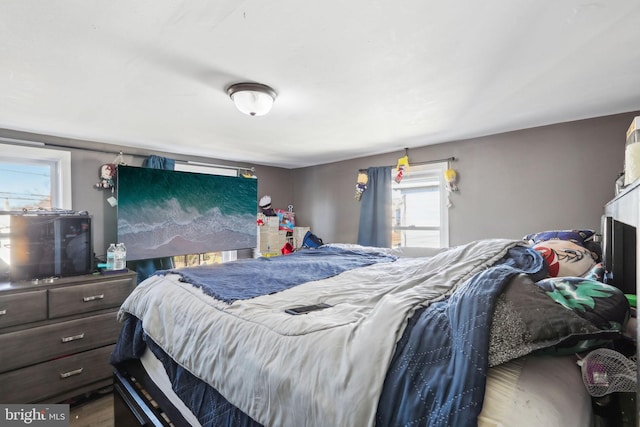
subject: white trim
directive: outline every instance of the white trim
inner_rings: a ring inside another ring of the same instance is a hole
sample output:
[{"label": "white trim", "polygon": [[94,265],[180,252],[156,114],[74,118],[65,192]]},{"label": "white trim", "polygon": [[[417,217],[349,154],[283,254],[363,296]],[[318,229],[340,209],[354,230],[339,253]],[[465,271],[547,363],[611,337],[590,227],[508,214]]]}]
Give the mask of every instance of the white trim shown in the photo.
[{"label": "white trim", "polygon": [[54,150],[31,145],[41,145],[36,142],[21,141],[22,144],[30,144],[28,145],[19,145],[11,143],[2,143],[0,140],[0,159],[7,161],[14,161],[18,162],[27,160],[48,163],[53,166],[52,177],[52,207],[64,209],[72,209],[71,159],[71,152],[62,150]]},{"label": "white trim", "polygon": [[[440,233],[440,246],[445,248],[449,246],[449,208],[447,207],[448,191],[446,187],[446,181],[444,175],[449,166],[448,161],[443,161],[439,162],[432,162],[420,164],[409,167],[408,176],[410,176],[412,169],[421,171],[434,172],[438,175],[438,179],[440,218],[440,223],[439,227],[433,227],[438,229]],[[421,187],[424,185],[416,184],[417,187]],[[392,174],[395,174],[395,169],[392,169]],[[410,188],[410,187],[405,184],[405,188]]]},{"label": "white trim", "polygon": [[441,247],[445,248],[449,247],[449,207],[447,207],[448,201],[449,193],[446,187],[445,171],[449,168],[448,163],[440,163],[438,164],[440,171],[440,205],[441,213],[440,211],[441,219]]},{"label": "white trim", "polygon": [[233,169],[220,167],[213,165],[209,165],[202,163],[180,163],[176,162],[174,170],[178,171],[198,173],[227,176],[238,176],[238,169],[234,168]]}]

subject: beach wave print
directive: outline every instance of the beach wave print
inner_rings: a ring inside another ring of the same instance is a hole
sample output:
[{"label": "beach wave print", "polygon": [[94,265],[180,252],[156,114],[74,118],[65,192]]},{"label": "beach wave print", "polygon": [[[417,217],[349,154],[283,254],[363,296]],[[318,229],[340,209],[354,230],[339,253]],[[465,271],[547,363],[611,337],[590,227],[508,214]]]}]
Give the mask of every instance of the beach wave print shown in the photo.
[{"label": "beach wave print", "polygon": [[257,204],[257,183],[253,180],[237,178],[131,167],[123,167],[119,172],[118,207],[118,241],[127,245],[127,259],[134,260],[255,247],[257,236],[256,220]]}]

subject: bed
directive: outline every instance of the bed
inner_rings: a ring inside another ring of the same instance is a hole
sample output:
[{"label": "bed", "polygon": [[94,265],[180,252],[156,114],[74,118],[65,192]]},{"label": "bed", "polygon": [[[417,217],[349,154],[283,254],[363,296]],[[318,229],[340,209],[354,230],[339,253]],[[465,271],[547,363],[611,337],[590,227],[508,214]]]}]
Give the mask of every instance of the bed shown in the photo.
[{"label": "bed", "polygon": [[[523,240],[485,239],[445,250],[416,252],[349,245],[326,245],[280,257],[241,260],[226,264],[160,272],[139,285],[122,306],[119,315],[123,328],[111,360],[116,369],[116,425],[125,425],[125,419],[162,425],[245,426],[389,426],[393,425],[482,426],[518,425],[581,426],[592,424],[591,403],[583,385],[574,354],[609,343],[620,337],[630,310],[622,292],[591,277],[595,261],[580,277],[548,277],[551,263],[541,249]],[[567,286],[590,288],[588,310],[568,297]],[[312,306],[302,314],[291,314],[290,309]],[[591,256],[583,241],[578,245]]]}]

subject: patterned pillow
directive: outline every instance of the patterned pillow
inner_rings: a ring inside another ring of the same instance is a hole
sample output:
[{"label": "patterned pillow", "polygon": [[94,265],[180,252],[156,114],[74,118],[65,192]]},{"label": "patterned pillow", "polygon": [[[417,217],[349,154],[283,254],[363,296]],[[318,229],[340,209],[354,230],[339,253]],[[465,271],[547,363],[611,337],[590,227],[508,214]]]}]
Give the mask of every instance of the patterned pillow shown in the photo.
[{"label": "patterned pillow", "polygon": [[569,276],[576,277],[582,277],[588,274],[592,268],[596,265],[595,261],[590,250],[571,241],[565,240],[547,240],[534,245],[533,248],[541,253],[549,268],[548,275],[551,277],[565,277]]},{"label": "patterned pillow", "polygon": [[[493,366],[535,352],[541,352],[551,354],[572,354],[601,346],[621,337],[625,321],[629,313],[629,305],[620,291],[607,285],[579,278],[550,278],[534,282],[528,275],[522,274],[514,277],[497,300],[490,331],[489,365]],[[574,280],[580,283],[574,287]]]},{"label": "patterned pillow", "polygon": [[605,283],[604,279],[605,271],[605,269],[603,263],[599,262],[601,263],[596,264],[589,272],[587,275],[583,276],[586,279],[593,280]]},{"label": "patterned pillow", "polygon": [[622,291],[612,286],[600,282],[579,277],[555,277],[541,280],[535,283],[550,297],[556,302],[587,320],[601,329],[613,328],[622,330],[628,319],[630,309],[628,301]]},{"label": "patterned pillow", "polygon": [[592,252],[593,259],[597,262],[601,261],[602,250],[600,244],[594,241],[595,231],[587,229],[581,230],[576,229],[572,230],[553,230],[534,233],[524,236],[523,239],[532,245],[551,240],[563,240],[570,241],[588,249]]}]

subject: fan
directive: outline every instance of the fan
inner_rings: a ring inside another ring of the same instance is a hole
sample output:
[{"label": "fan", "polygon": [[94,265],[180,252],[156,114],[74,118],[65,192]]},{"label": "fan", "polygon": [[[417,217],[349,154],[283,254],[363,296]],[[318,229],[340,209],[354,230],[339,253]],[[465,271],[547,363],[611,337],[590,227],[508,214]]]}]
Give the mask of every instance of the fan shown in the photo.
[{"label": "fan", "polygon": [[615,392],[635,392],[637,383],[637,372],[636,363],[618,352],[610,349],[600,348],[590,352],[582,359],[578,363],[581,368],[583,381],[588,391],[591,396],[598,397]]}]

